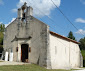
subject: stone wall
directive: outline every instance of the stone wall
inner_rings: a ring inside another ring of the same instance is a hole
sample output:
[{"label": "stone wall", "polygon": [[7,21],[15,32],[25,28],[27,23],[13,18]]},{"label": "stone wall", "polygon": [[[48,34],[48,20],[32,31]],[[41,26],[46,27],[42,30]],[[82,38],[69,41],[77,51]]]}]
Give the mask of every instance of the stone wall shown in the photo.
[{"label": "stone wall", "polygon": [[[17,28],[18,24],[18,20],[16,19],[6,27],[4,35],[4,43],[3,48],[4,46],[4,52],[6,52],[6,51],[10,53],[11,51],[15,53],[14,49],[15,48],[17,47],[17,42],[15,46],[14,42],[11,42],[14,40],[15,36],[16,34],[17,36],[17,32],[18,26]],[[14,59],[15,61],[16,57],[14,53]]]},{"label": "stone wall", "polygon": [[[48,39],[49,27],[47,25],[33,17],[34,16],[30,16],[28,17],[26,22],[24,21],[20,21],[17,19],[9,25],[6,29],[4,37],[4,47],[5,51],[9,51],[10,53],[9,49],[10,51],[11,47],[14,54],[14,61],[21,61],[21,45],[24,44],[28,44],[29,46],[30,48],[31,46],[31,52],[29,54],[29,62],[33,63],[38,64],[41,66],[42,66],[46,67],[47,65],[47,61],[46,63],[47,57],[47,48],[48,44],[47,44],[48,42],[47,37]],[[18,47],[18,52],[16,52],[16,47]]]}]

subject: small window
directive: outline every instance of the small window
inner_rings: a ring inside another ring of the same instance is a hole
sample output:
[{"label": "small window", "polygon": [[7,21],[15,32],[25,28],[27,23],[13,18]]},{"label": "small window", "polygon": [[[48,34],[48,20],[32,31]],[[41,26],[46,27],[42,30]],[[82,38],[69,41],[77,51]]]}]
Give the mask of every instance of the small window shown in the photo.
[{"label": "small window", "polygon": [[18,52],[18,47],[16,47],[16,52]]},{"label": "small window", "polygon": [[55,54],[57,54],[57,47],[55,45]]},{"label": "small window", "polygon": [[31,47],[29,47],[29,52],[31,52]]}]

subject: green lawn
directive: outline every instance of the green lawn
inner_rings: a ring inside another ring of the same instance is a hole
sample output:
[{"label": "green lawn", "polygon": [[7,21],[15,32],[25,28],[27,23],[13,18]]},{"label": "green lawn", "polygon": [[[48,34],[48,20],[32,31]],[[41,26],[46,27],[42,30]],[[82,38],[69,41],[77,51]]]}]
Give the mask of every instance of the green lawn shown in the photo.
[{"label": "green lawn", "polygon": [[0,71],[71,71],[69,70],[49,70],[44,68],[37,65],[31,64],[27,65],[15,65],[11,66],[13,65],[9,66],[0,66]]}]

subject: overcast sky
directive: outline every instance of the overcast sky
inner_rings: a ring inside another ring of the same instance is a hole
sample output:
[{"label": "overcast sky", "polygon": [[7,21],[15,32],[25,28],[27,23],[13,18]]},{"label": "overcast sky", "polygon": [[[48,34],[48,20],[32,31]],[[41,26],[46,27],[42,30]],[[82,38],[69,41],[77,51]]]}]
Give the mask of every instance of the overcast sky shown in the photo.
[{"label": "overcast sky", "polygon": [[80,40],[78,39],[85,37],[82,35],[85,35],[85,0],[53,0],[54,2],[62,11],[71,21],[78,29],[77,31],[63,16],[54,5],[51,1],[52,0],[0,0],[0,23],[4,23],[6,26],[11,22],[17,17],[17,9],[21,7],[24,3],[24,2],[28,2],[27,3],[28,6],[32,6],[33,8],[33,15],[37,18],[44,22],[50,26],[51,26],[50,29],[50,30],[55,32],[61,35],[66,36],[68,35],[69,31],[72,31],[77,40]]}]

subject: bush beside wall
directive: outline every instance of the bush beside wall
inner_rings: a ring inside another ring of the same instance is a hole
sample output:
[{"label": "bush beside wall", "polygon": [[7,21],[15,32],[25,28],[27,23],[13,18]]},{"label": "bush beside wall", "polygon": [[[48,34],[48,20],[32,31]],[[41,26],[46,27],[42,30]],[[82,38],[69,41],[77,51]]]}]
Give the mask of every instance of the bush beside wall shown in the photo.
[{"label": "bush beside wall", "polygon": [[85,68],[85,50],[81,50],[81,51],[83,58],[83,65]]}]

